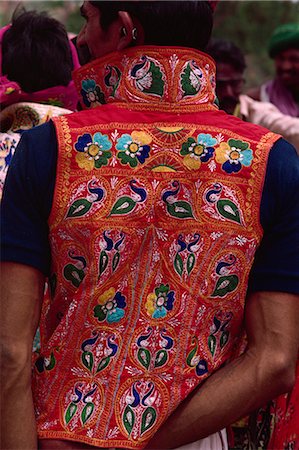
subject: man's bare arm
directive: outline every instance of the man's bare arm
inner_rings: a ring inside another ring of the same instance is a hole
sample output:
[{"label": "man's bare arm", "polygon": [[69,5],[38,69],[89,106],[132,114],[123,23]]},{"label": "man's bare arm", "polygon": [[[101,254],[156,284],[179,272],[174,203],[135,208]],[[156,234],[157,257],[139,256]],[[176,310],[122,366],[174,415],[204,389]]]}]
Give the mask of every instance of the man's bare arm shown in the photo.
[{"label": "man's bare arm", "polygon": [[1,267],[1,389],[1,450],[33,450],[37,448],[37,439],[31,389],[31,369],[32,347],[33,340],[39,320],[44,287],[44,276],[37,270],[28,266],[14,263],[3,263]]},{"label": "man's bare arm", "polygon": [[204,384],[192,393],[170,418],[166,422],[149,443],[146,449],[171,449],[205,437],[225,427],[271,399],[291,389],[295,378],[295,369],[299,343],[299,296],[285,293],[265,292],[259,292],[248,296],[245,313],[248,342],[248,349],[242,356],[211,375]]}]

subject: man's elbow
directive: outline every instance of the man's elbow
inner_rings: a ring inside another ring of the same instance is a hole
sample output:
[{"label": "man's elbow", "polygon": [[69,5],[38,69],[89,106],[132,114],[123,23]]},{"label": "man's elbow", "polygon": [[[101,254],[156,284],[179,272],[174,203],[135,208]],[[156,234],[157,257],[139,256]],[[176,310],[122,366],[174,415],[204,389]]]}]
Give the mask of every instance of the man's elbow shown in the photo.
[{"label": "man's elbow", "polygon": [[285,357],[282,357],[277,360],[273,366],[273,374],[272,376],[277,389],[279,391],[278,395],[291,391],[294,386],[296,377],[296,366],[295,361],[289,359]]},{"label": "man's elbow", "polygon": [[294,386],[296,377],[296,360],[295,360],[284,353],[284,355],[275,355],[272,359],[267,368],[263,370],[264,374],[263,378],[265,383],[270,386],[273,391],[273,398],[277,396],[291,391]]}]

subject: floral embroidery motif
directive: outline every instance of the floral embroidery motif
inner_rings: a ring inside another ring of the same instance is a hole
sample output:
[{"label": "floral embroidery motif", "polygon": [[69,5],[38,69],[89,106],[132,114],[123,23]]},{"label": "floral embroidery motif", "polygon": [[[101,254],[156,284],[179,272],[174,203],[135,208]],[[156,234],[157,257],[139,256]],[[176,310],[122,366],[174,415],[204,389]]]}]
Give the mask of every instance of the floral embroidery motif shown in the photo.
[{"label": "floral embroidery motif", "polygon": [[126,307],[125,295],[124,297],[120,292],[115,292],[115,289],[111,287],[111,288],[106,291],[101,295],[99,296],[98,301],[98,305],[94,309],[94,316],[101,322],[106,320],[109,323],[119,322],[123,318],[125,314],[124,308]]},{"label": "floral embroidery motif", "polygon": [[210,329],[211,333],[208,339],[208,345],[211,353],[213,357],[214,357],[218,349],[222,350],[228,343],[230,334],[227,328],[233,316],[232,312],[227,313],[223,313],[220,311],[213,317],[213,324]]},{"label": "floral embroidery motif", "polygon": [[[175,255],[173,259],[173,265],[175,270],[180,277],[183,277],[185,274],[185,278],[189,277],[191,273],[194,268],[196,261],[196,254],[202,250],[203,243],[201,237],[199,233],[194,233],[193,235],[184,237],[181,233],[178,237],[175,245],[176,249]],[[171,246],[170,251],[172,252],[174,246]]]},{"label": "floral embroidery motif", "polygon": [[118,237],[115,242],[110,236],[110,233],[107,231],[103,231],[103,237],[105,242],[104,246],[101,251],[99,261],[99,272],[98,279],[100,279],[101,275],[104,273],[108,266],[109,261],[111,258],[111,269],[113,273],[118,266],[121,257],[120,250],[125,239],[124,233],[120,232]]},{"label": "floral embroidery motif", "polygon": [[111,158],[112,154],[109,150],[110,150],[112,146],[112,142],[109,140],[107,135],[104,135],[98,132],[93,135],[86,133],[80,136],[75,144],[75,148],[77,152],[79,152],[76,156],[76,160],[80,168],[90,171],[94,169],[94,168],[98,169],[103,166],[108,164],[108,160]]},{"label": "floral embroidery motif", "polygon": [[170,291],[169,285],[160,284],[159,286],[155,288],[155,293],[150,293],[147,297],[146,305],[145,306],[149,315],[153,317],[154,319],[158,319],[166,317],[168,311],[173,310],[173,304],[175,299],[175,295],[174,291]]},{"label": "floral embroidery motif", "polygon": [[69,425],[72,420],[76,417],[80,419],[81,425],[85,425],[92,417],[94,412],[95,406],[99,404],[100,398],[100,393],[98,387],[96,383],[88,383],[78,382],[75,386],[65,397],[70,400],[66,407],[64,414],[64,420],[66,425]]},{"label": "floral embroidery motif", "polygon": [[136,353],[137,360],[141,365],[147,369],[151,370],[164,367],[169,360],[169,356],[174,345],[174,340],[169,336],[164,328],[161,331],[157,326],[156,328],[148,327],[145,332],[144,332],[138,336],[136,344],[138,349]]},{"label": "floral embroidery motif", "polygon": [[203,79],[203,73],[194,60],[191,60],[186,63],[182,72],[180,79],[180,84],[183,92],[183,96],[193,96],[197,94],[200,90],[202,85]]},{"label": "floral embroidery motif", "polygon": [[161,397],[155,385],[152,381],[136,381],[129,390],[126,391],[120,402],[121,405],[124,404],[124,409],[122,413],[122,424],[129,436],[135,437],[136,436],[141,436],[153,427],[157,419],[157,407],[161,401]]},{"label": "floral embroidery motif", "polygon": [[181,149],[180,154],[184,156],[184,160],[183,161],[184,165],[190,169],[199,169],[202,162],[208,162],[212,157],[215,150],[213,146],[217,143],[217,139],[214,138],[209,134],[200,133],[197,137],[197,141],[192,137],[188,138],[187,142],[184,142]]},{"label": "floral embroidery motif", "polygon": [[162,97],[164,92],[165,86],[165,77],[160,67],[157,62],[153,59],[146,56],[142,56],[138,62],[134,66],[130,72],[130,75],[134,82],[136,88],[144,93],[158,96]]},{"label": "floral embroidery motif", "polygon": [[195,369],[197,376],[201,376],[205,375],[208,371],[208,368],[207,361],[197,354],[198,348],[199,347],[198,343],[198,339],[194,336],[192,340],[192,344],[195,346],[193,348],[189,353],[186,360],[187,364],[190,368],[195,368]]},{"label": "floral embroidery motif", "polygon": [[93,79],[86,79],[82,81],[82,85],[81,94],[84,104],[88,107],[95,107],[105,103],[105,100],[104,95],[100,88]]},{"label": "floral embroidery motif", "polygon": [[235,173],[241,171],[242,165],[247,167],[250,166],[253,158],[253,154],[250,148],[248,143],[240,140],[230,139],[229,138],[228,142],[222,142],[216,150],[216,161],[222,165],[222,169],[227,173]]},{"label": "floral embroidery motif", "polygon": [[2,194],[2,189],[8,168],[10,164],[16,148],[18,142],[19,136],[15,135],[17,139],[17,140],[8,135],[4,138],[4,139],[0,141],[0,198]]},{"label": "floral embroidery motif", "polygon": [[92,333],[93,337],[91,337],[83,341],[81,348],[82,352],[81,357],[82,364],[91,372],[95,371],[97,373],[105,369],[110,363],[117,353],[119,347],[119,343],[115,342],[117,336],[113,333],[107,336],[108,333],[102,330],[101,332],[93,331]]},{"label": "floral embroidery motif", "polygon": [[131,135],[127,134],[123,134],[117,141],[116,149],[119,151],[117,156],[121,161],[122,164],[128,164],[132,167],[136,167],[139,161],[142,165],[149,156],[150,148],[149,144],[152,142],[151,136],[145,132],[141,131],[132,131]]}]

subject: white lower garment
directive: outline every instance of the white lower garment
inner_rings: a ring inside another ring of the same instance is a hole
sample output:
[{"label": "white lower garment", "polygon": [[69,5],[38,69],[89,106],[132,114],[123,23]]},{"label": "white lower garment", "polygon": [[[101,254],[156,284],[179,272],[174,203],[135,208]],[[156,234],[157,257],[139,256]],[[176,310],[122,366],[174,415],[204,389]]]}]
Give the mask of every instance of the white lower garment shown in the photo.
[{"label": "white lower garment", "polygon": [[226,430],[224,429],[207,437],[203,439],[187,444],[177,448],[174,450],[228,450],[228,446]]}]

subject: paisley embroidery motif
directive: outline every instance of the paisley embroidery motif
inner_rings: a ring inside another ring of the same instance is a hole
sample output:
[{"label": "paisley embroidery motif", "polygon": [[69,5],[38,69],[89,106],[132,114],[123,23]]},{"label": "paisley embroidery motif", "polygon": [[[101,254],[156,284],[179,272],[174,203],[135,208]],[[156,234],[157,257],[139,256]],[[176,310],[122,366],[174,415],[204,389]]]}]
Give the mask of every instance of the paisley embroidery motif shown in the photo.
[{"label": "paisley embroidery motif", "polygon": [[183,97],[190,96],[194,96],[199,93],[201,87],[204,80],[204,76],[202,71],[195,61],[191,60],[186,63],[181,74],[180,78],[180,82],[181,88],[183,92]]},{"label": "paisley embroidery motif", "polygon": [[73,201],[69,208],[67,213],[66,218],[70,218],[81,217],[85,216],[96,202],[100,202],[104,197],[106,193],[104,188],[101,186],[97,186],[97,180],[91,180],[87,185],[87,189],[90,195],[85,198],[80,198]]},{"label": "paisley embroidery motif", "polygon": [[146,94],[162,97],[164,93],[165,85],[165,75],[163,74],[161,65],[154,59],[144,55],[140,57],[139,61],[134,65],[130,72],[130,77],[134,82],[135,88],[141,91]]},{"label": "paisley embroidery motif", "polygon": [[110,96],[112,97],[116,97],[116,93],[119,85],[120,83],[121,76],[121,72],[117,66],[109,65],[107,65],[105,70],[105,74],[104,81]]},{"label": "paisley embroidery motif", "polygon": [[99,273],[98,277],[99,279],[108,267],[109,262],[110,264],[112,274],[116,270],[119,264],[121,257],[120,251],[122,247],[126,237],[124,233],[121,231],[115,241],[111,237],[109,231],[104,231],[103,236],[104,242],[101,243],[102,249],[100,253],[99,262]]},{"label": "paisley embroidery motif", "polygon": [[[203,243],[201,237],[199,233],[193,233],[195,234],[183,236],[183,234],[179,235],[175,244],[175,245],[170,247],[170,255],[174,254],[173,261],[173,266],[176,273],[181,277],[185,279],[189,277],[194,268],[196,261],[197,255],[201,252],[203,247]],[[174,248],[175,246],[175,255],[174,252]]]},{"label": "paisley embroidery motif", "polygon": [[81,349],[81,362],[92,374],[96,374],[106,369],[117,354],[119,346],[118,342],[119,340],[115,333],[110,333],[112,332],[101,329],[92,332],[92,336],[82,342]]},{"label": "paisley embroidery motif", "polygon": [[129,183],[130,190],[134,193],[130,196],[121,196],[114,204],[111,211],[110,215],[126,215],[134,211],[137,204],[145,202],[147,198],[147,192],[144,188],[138,187],[138,184],[136,180],[131,180]]},{"label": "paisley embroidery motif", "polygon": [[159,327],[148,327],[143,333],[139,334],[136,340],[136,350],[134,354],[135,358],[142,367],[150,371],[157,369],[163,369],[165,365],[169,364],[169,360],[174,344],[174,340],[164,328],[160,329]]},{"label": "paisley embroidery motif", "polygon": [[205,190],[204,196],[204,200],[207,206],[203,208],[213,217],[221,220],[225,220],[244,225],[241,210],[238,204],[237,198],[232,190],[220,183],[215,183]]},{"label": "paisley embroidery motif", "polygon": [[180,219],[193,218],[193,214],[192,207],[188,201],[182,200],[177,200],[175,196],[181,191],[181,186],[179,181],[173,181],[172,184],[173,190],[166,190],[163,194],[162,199],[166,204],[167,211],[170,216],[175,217]]},{"label": "paisley embroidery motif", "polygon": [[186,360],[187,365],[191,368],[194,369],[198,377],[205,375],[208,371],[208,366],[207,361],[197,354],[198,350],[198,339],[194,336],[191,343],[192,343],[193,347],[189,353]]},{"label": "paisley embroidery motif", "polygon": [[226,259],[222,259],[217,263],[215,271],[218,276],[218,278],[213,292],[210,297],[225,297],[229,293],[235,291],[239,283],[239,278],[236,274],[232,274],[236,262],[236,258],[233,254],[229,254]]},{"label": "paisley embroidery motif", "polygon": [[69,254],[69,258],[73,260],[75,262],[69,263],[64,267],[63,272],[64,278],[68,281],[76,288],[78,288],[83,280],[85,276],[85,270],[87,265],[86,260],[83,256],[77,255],[72,251],[69,251],[68,256]]},{"label": "paisley embroidery motif", "polygon": [[217,353],[223,349],[228,343],[230,335],[230,333],[227,329],[231,320],[233,316],[232,312],[227,313],[223,313],[220,311],[214,316],[213,320],[213,324],[210,329],[211,333],[208,338],[208,345],[211,353],[214,358]]},{"label": "paisley embroidery motif", "polygon": [[99,405],[101,397],[101,392],[99,386],[96,382],[87,382],[82,380],[77,382],[74,387],[68,389],[65,395],[63,419],[65,424],[68,428],[72,429],[76,422],[79,421],[81,427],[90,425],[96,418],[94,414],[95,407]]}]

